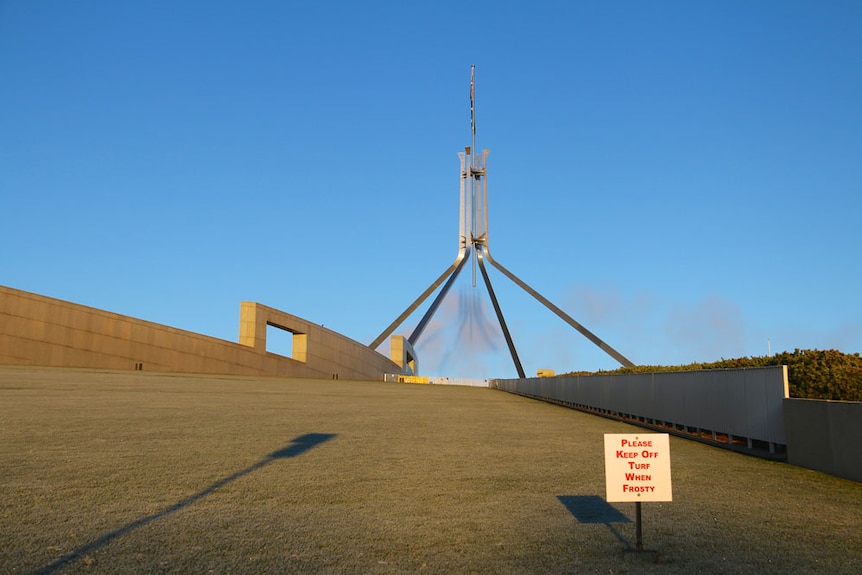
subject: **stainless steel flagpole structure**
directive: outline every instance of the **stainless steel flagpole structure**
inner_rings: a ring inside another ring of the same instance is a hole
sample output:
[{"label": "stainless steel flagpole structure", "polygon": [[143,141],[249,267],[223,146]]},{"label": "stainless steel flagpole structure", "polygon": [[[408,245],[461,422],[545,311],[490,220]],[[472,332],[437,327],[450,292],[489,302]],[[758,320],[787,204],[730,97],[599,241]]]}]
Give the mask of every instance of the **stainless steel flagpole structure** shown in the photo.
[{"label": "stainless steel flagpole structure", "polygon": [[461,166],[459,229],[459,246],[455,261],[392,323],[368,346],[375,350],[435,291],[445,282],[442,288],[409,337],[408,342],[414,346],[468,260],[474,251],[472,286],[476,287],[476,267],[478,266],[519,377],[526,377],[519,357],[486,269],[485,260],[552,312],[624,366],[631,367],[633,363],[536,291],[490,256],[488,228],[487,149],[480,154],[476,150],[475,87],[475,66],[471,66],[470,93],[471,128],[471,145],[459,154]]}]

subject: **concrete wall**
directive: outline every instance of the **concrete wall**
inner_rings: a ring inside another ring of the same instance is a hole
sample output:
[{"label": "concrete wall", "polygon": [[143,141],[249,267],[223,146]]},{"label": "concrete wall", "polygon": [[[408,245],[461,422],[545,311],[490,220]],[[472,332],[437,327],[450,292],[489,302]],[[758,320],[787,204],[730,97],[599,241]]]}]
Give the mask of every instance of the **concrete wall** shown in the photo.
[{"label": "concrete wall", "polygon": [[[208,373],[381,380],[384,373],[401,373],[402,369],[383,355],[342,335],[281,311],[251,302],[241,302],[240,343],[235,343],[134,318],[0,286],[0,363],[6,364]],[[292,359],[266,351],[266,324],[277,326],[294,333]]]},{"label": "concrete wall", "polygon": [[403,373],[404,369],[389,359],[366,346],[342,335],[282,311],[255,302],[241,302],[239,343],[252,348],[259,353],[265,353],[267,324],[293,333],[292,357],[310,369],[348,379],[373,379],[382,380],[385,373]]},{"label": "concrete wall", "polygon": [[492,387],[524,395],[556,402],[646,426],[748,449],[766,447],[773,453],[782,450],[786,442],[783,417],[782,402],[789,395],[786,366],[762,368],[634,374],[536,378],[491,381]]},{"label": "concrete wall", "polygon": [[788,440],[787,449],[789,463],[816,470],[847,479],[862,482],[862,402],[852,402],[800,399],[784,399],[784,417]]},{"label": "concrete wall", "polygon": [[394,335],[390,337],[390,359],[397,364],[408,374],[418,374],[419,371],[417,355],[413,347],[405,337],[400,335]]}]

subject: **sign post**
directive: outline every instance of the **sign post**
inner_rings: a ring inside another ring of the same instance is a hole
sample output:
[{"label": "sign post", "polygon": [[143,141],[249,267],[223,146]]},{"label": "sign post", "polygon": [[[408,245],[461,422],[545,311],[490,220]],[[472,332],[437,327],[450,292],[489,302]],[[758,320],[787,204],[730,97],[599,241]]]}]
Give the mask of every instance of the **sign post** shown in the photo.
[{"label": "sign post", "polygon": [[[606,501],[611,502],[636,502],[636,547],[625,551],[646,552],[643,547],[641,503],[645,501],[672,501],[669,434],[642,433],[644,434],[604,434],[606,485]],[[647,551],[654,553],[657,562],[659,554],[655,551]]]}]

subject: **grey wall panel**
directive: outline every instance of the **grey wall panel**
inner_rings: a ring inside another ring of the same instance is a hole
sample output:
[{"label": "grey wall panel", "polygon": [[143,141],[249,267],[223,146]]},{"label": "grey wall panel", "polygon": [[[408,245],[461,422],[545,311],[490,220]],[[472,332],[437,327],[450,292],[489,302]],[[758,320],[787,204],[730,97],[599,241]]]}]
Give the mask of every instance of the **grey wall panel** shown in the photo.
[{"label": "grey wall panel", "polygon": [[798,399],[784,399],[784,416],[787,432],[787,445],[788,463],[820,471],[862,483],[862,402],[852,402]]},{"label": "grey wall panel", "polygon": [[623,411],[625,407],[625,403],[620,391],[614,384],[614,378],[609,375],[602,375],[597,383],[599,386],[598,392],[602,403],[608,410],[617,411]]},{"label": "grey wall panel", "polygon": [[745,392],[745,427],[747,436],[756,438],[765,436],[767,427],[765,415],[768,411],[767,389],[762,378],[757,377],[753,374],[745,374],[744,386]]},{"label": "grey wall panel", "polygon": [[769,373],[762,370],[747,370],[744,374],[745,379],[746,399],[747,410],[746,415],[746,429],[754,430],[752,437],[770,437],[772,441],[779,443],[786,443],[783,420],[783,400],[786,395],[785,379],[770,378]]},{"label": "grey wall panel", "polygon": [[633,414],[650,414],[655,412],[655,395],[652,374],[639,374],[639,378],[630,378],[629,383],[625,392],[629,400],[629,405],[626,412]]},{"label": "grey wall panel", "polygon": [[638,387],[638,392],[635,396],[637,400],[636,410],[651,414],[655,412],[655,387],[653,374],[643,374],[637,383]]},{"label": "grey wall panel", "polygon": [[705,373],[698,383],[697,398],[695,403],[696,415],[695,419],[698,423],[698,427],[702,429],[715,430],[720,427],[719,414],[726,410],[724,409],[726,400],[725,393],[727,382],[727,372],[722,369]]},{"label": "grey wall panel", "polygon": [[550,380],[550,386],[553,393],[555,397],[561,397],[565,391],[565,387],[564,383],[561,379],[555,378],[546,378]]},{"label": "grey wall panel", "polygon": [[674,409],[677,399],[674,393],[673,387],[669,385],[670,381],[667,377],[654,384],[655,396],[654,404],[655,410],[652,417],[661,421],[673,421]]},{"label": "grey wall panel", "polygon": [[630,395],[628,391],[631,387],[632,376],[627,376],[616,381],[610,376],[605,376],[609,378],[609,386],[612,391],[609,399],[616,410],[625,413],[629,413],[632,404],[630,400]]},{"label": "grey wall panel", "polygon": [[721,372],[717,372],[709,393],[708,400],[712,405],[710,417],[711,427],[707,427],[713,431],[730,432],[735,425],[735,419],[740,416],[736,413],[734,400],[732,395],[729,391],[733,383],[733,372],[722,370]]},{"label": "grey wall panel", "polygon": [[714,429],[716,407],[720,406],[723,399],[721,392],[723,387],[725,372],[721,371],[706,372],[694,381],[688,395],[688,407],[692,416],[693,426],[702,429]]},{"label": "grey wall panel", "polygon": [[827,402],[823,401],[800,399],[785,399],[785,420],[787,431],[787,446],[788,462],[795,465],[826,472],[833,469],[832,450],[822,448],[831,443],[827,410]]},{"label": "grey wall panel", "polygon": [[661,419],[666,421],[686,424],[688,417],[686,417],[684,407],[686,403],[685,390],[686,392],[686,381],[687,377],[685,373],[668,373],[666,377],[656,377],[656,386],[657,394],[660,394],[662,404]]},{"label": "grey wall panel", "polygon": [[494,384],[499,389],[651,419],[784,445],[783,399],[787,396],[786,368],[782,366],[766,368],[614,375],[606,374],[587,376],[551,378],[533,378],[521,380],[498,380]]},{"label": "grey wall panel", "polygon": [[828,402],[829,426],[833,456],[834,471],[835,475],[862,483],[862,402],[852,402],[834,401]]},{"label": "grey wall panel", "polygon": [[682,406],[677,417],[678,422],[688,427],[698,427],[698,416],[702,404],[700,390],[702,386],[703,377],[699,374],[682,372],[678,375],[683,378],[681,382],[681,394],[683,399]]},{"label": "grey wall panel", "polygon": [[[782,376],[769,378],[767,374],[763,374],[766,379],[765,384],[767,388],[767,430],[768,436],[774,438],[772,441],[779,443],[786,443],[785,428],[783,418],[784,399],[789,397],[789,385],[787,371],[787,366],[781,366],[782,370]],[[760,373],[753,370],[749,370],[755,373]]]},{"label": "grey wall panel", "polygon": [[745,385],[740,385],[738,380],[734,378],[728,378],[726,389],[727,405],[733,406],[733,409],[726,410],[723,415],[727,422],[727,428],[720,430],[736,436],[747,437],[746,430],[747,415],[746,396]]},{"label": "grey wall panel", "polygon": [[578,378],[574,377],[568,377],[564,378],[560,378],[562,389],[561,396],[562,400],[570,403],[574,403],[578,396]]},{"label": "grey wall panel", "polygon": [[602,409],[606,408],[602,395],[602,384],[603,378],[600,376],[595,376],[594,382],[589,378],[579,378],[579,390],[581,394],[576,402]]}]

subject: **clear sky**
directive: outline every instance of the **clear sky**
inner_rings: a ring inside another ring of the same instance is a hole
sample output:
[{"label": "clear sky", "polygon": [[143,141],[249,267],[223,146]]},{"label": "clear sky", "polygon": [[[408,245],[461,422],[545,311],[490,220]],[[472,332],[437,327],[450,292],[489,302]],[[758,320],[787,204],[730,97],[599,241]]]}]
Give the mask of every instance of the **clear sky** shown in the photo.
[{"label": "clear sky", "polygon": [[[489,149],[490,245],[496,259],[636,364],[677,364],[808,348],[862,352],[862,3],[857,1],[489,2],[226,1],[0,0],[0,284],[236,342],[240,302],[259,301],[369,343],[453,262],[457,251],[459,152],[470,143],[469,66],[476,64],[477,147]],[[481,281],[474,290],[465,271],[419,344],[420,371],[434,375],[511,377],[516,374]],[[492,268],[490,275],[526,370],[614,369],[615,362]],[[399,330],[407,336],[424,307]]]}]

